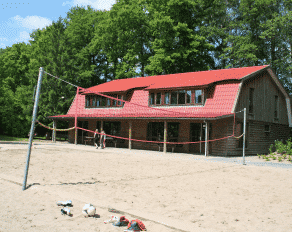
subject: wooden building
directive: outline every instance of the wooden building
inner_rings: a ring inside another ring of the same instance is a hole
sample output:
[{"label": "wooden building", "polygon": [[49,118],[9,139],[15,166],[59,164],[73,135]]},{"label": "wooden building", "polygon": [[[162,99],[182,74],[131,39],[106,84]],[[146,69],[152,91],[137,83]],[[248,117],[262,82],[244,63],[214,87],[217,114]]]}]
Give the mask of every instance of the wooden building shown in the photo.
[{"label": "wooden building", "polygon": [[[259,66],[175,74],[143,77],[110,81],[81,91],[75,98],[66,115],[51,116],[55,123],[59,120],[67,120],[72,128],[75,123],[75,115],[77,115],[78,127],[86,128],[92,131],[104,128],[105,134],[140,140],[178,142],[212,141],[206,143],[166,145],[146,142],[110,139],[106,142],[108,146],[125,147],[136,149],[163,150],[168,151],[226,156],[242,155],[243,140],[230,137],[235,130],[235,136],[240,136],[243,132],[243,113],[236,113],[234,122],[234,113],[247,108],[246,154],[267,153],[269,147],[276,139],[287,140],[290,134],[291,120],[291,110],[290,97],[270,67],[271,66]],[[92,137],[92,133],[86,131],[78,130],[78,143],[85,143],[88,137]],[[74,143],[75,131],[69,131],[69,142]],[[116,99],[112,99],[96,94],[96,92]],[[215,140],[225,137],[229,137],[221,140]],[[117,99],[126,100],[124,102]]]}]

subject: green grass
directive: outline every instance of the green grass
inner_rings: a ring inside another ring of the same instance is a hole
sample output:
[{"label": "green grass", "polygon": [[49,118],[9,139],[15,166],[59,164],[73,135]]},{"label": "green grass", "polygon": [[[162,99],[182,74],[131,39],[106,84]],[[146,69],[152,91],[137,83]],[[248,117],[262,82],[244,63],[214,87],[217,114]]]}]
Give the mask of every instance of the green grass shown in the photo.
[{"label": "green grass", "polygon": [[4,135],[0,135],[0,141],[28,141],[28,138],[21,138],[15,137]]}]

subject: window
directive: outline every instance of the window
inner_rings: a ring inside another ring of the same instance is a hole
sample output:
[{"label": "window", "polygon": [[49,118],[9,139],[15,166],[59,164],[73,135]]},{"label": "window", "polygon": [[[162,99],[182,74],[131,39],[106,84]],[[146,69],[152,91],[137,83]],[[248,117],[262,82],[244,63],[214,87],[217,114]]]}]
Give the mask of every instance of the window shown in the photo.
[{"label": "window", "polygon": [[100,107],[101,103],[101,98],[99,97],[97,97],[96,103],[96,107]]},{"label": "window", "polygon": [[[111,105],[116,106],[117,105],[117,101],[116,100],[112,100],[112,102],[113,104]],[[117,97],[116,93],[115,95],[113,95],[114,98],[118,98]]]},{"label": "window", "polygon": [[202,90],[195,90],[195,103],[198,104],[202,103]]},{"label": "window", "polygon": [[96,124],[96,128],[94,129],[98,129],[99,132],[101,132],[101,121],[97,121]]},{"label": "window", "polygon": [[161,93],[157,93],[156,96],[156,104],[159,105],[161,104]]},{"label": "window", "polygon": [[162,122],[150,122],[148,123],[147,132],[147,139],[151,141],[163,141],[164,135],[164,123]]},{"label": "window", "polygon": [[171,93],[171,104],[174,105],[178,104],[178,92],[174,92],[176,91],[172,92]]},{"label": "window", "polygon": [[154,93],[150,93],[149,96],[149,105],[176,105],[195,104],[202,104],[203,102],[203,90],[193,90],[195,91],[189,90],[180,90],[176,91],[171,91]]},{"label": "window", "polygon": [[94,96],[92,100],[92,106],[94,107],[96,104],[96,97]]},{"label": "window", "polygon": [[89,108],[90,106],[90,96],[86,96],[86,108]]},{"label": "window", "polygon": [[[118,106],[119,106],[123,105],[122,101],[118,101]],[[122,95],[118,95],[118,99],[123,99]]]},{"label": "window", "polygon": [[111,104],[111,99],[110,98],[106,98],[106,106],[110,106]]},{"label": "window", "polygon": [[182,91],[178,91],[178,104],[185,104],[186,102],[186,91],[184,90],[180,90]]},{"label": "window", "polygon": [[169,99],[170,98],[169,94],[170,96],[169,92],[165,92],[164,104],[168,105],[169,103]]},{"label": "window", "polygon": [[270,132],[270,125],[265,125],[265,132]]},{"label": "window", "polygon": [[153,105],[154,104],[154,100],[155,96],[154,93],[151,93],[150,96],[150,105]]},{"label": "window", "polygon": [[191,103],[191,98],[192,94],[191,90],[187,90],[189,91],[186,91],[186,103],[189,104]]},{"label": "window", "polygon": [[250,114],[254,113],[254,88],[250,88],[249,91],[249,112]]},{"label": "window", "polygon": [[[88,129],[88,121],[78,121],[78,122],[77,126],[81,128]],[[82,141],[83,141],[83,137],[86,136],[88,136],[88,132],[83,130],[78,130],[77,135],[78,133],[78,136],[82,137]]]},{"label": "window", "polygon": [[275,95],[274,106],[274,118],[277,119],[278,119],[279,115],[278,114],[278,100],[279,102],[278,97],[279,96]]},{"label": "window", "polygon": [[103,128],[106,134],[118,136],[120,135],[121,126],[121,122],[115,121],[104,121]]},{"label": "window", "polygon": [[205,141],[205,127],[203,126],[206,126],[201,124],[203,123],[190,123],[191,140],[192,142],[201,141]]},{"label": "window", "polygon": [[[85,98],[85,107],[87,108],[91,108],[108,107],[116,107],[118,103],[118,106],[123,106],[124,104],[124,102],[115,100],[113,99],[101,96],[93,96],[87,95]],[[115,98],[122,99],[123,101],[124,97],[123,95],[112,95],[112,94],[108,96],[111,96]]]},{"label": "window", "polygon": [[105,106],[106,104],[106,98],[102,96],[101,99],[101,106]]},{"label": "window", "polygon": [[173,122],[169,122],[168,124],[167,122],[168,131],[167,129],[168,137],[167,135],[168,141],[172,142],[176,142],[178,141],[179,133],[179,123]]}]

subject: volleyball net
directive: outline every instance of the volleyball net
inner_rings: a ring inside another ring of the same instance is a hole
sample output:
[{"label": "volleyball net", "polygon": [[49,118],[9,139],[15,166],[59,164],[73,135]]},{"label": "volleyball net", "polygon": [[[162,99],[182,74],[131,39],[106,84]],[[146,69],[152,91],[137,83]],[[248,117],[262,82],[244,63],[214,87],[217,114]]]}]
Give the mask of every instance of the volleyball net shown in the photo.
[{"label": "volleyball net", "polygon": [[[48,73],[44,71],[48,75],[73,86],[77,88],[76,96],[74,102],[75,100],[75,126],[67,129],[58,129],[49,127],[37,121],[40,125],[48,129],[55,131],[66,131],[75,130],[75,141],[77,141],[77,134],[78,134],[77,130],[81,130],[89,133],[102,135],[100,131],[98,133],[95,129],[100,129],[95,127],[94,130],[91,130],[87,128],[84,128],[77,126],[78,116],[80,117],[79,111],[81,111],[83,104],[79,104],[80,98],[80,91],[86,91],[87,94],[93,94],[102,97],[106,102],[108,98],[111,101],[127,103],[131,105],[146,108],[152,111],[162,111],[167,113],[176,117],[186,117],[191,119],[189,120],[195,120],[194,118],[190,118],[188,114],[160,108],[146,106],[113,96],[109,96],[105,94],[99,92],[86,89],[73,84],[53,75]],[[210,140],[208,134],[203,141],[201,138],[205,136],[201,133],[199,136],[200,140],[192,141],[164,141],[164,137],[162,132],[162,140],[159,141],[147,140],[132,138],[132,136],[126,137],[119,136],[116,134],[110,134],[105,132],[106,137],[110,137],[110,138],[128,141],[140,142],[144,143],[167,144],[177,145],[205,143],[213,142],[223,140],[230,138],[241,139],[244,135],[243,131],[239,132],[236,129],[236,120],[237,120],[236,116],[242,113],[245,110],[241,110],[225,116],[229,117],[233,117],[233,125],[232,134],[219,138],[214,138],[214,135]],[[166,139],[168,140],[168,135]],[[196,120],[200,120],[199,118]],[[191,138],[187,139],[191,140]]]}]

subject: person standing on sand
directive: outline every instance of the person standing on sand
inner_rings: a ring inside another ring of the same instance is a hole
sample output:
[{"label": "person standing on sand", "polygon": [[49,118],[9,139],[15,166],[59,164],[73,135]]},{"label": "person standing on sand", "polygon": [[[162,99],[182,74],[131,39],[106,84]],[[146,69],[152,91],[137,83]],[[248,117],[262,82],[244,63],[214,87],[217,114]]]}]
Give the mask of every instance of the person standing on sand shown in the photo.
[{"label": "person standing on sand", "polygon": [[106,148],[105,147],[106,134],[105,133],[103,129],[101,132],[100,142],[101,148],[102,149]]},{"label": "person standing on sand", "polygon": [[100,136],[98,132],[98,129],[96,129],[94,135],[94,143],[96,147],[97,150],[99,146],[98,145],[98,141]]}]

